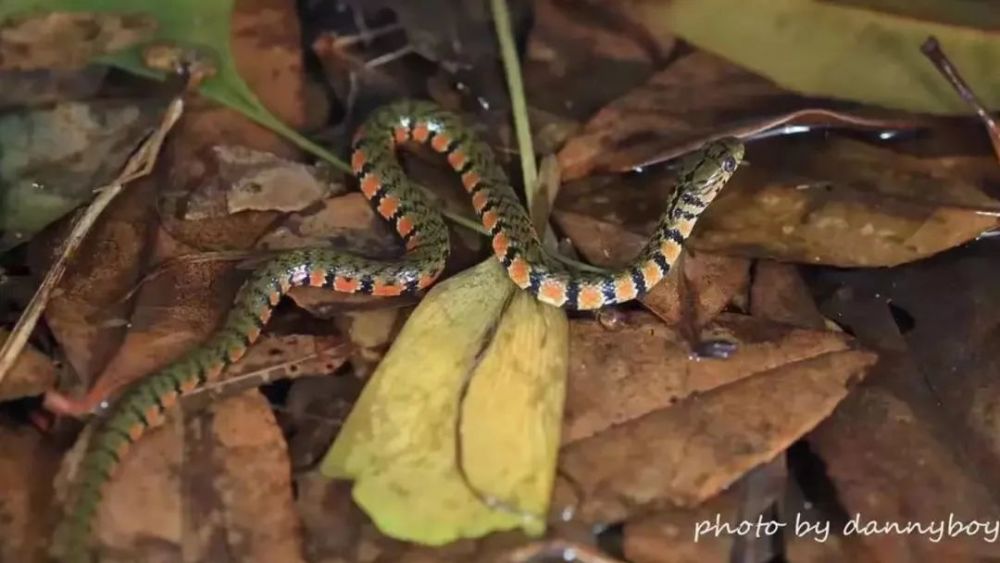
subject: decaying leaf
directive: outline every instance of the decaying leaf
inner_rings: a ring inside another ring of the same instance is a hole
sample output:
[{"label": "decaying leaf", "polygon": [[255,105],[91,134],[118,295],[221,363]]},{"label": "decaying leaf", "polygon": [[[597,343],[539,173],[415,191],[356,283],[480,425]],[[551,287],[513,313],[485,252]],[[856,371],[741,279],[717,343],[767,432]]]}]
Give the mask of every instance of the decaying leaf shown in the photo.
[{"label": "decaying leaf", "polygon": [[83,103],[75,102],[63,103],[51,108],[0,115],[0,230],[9,231],[0,242],[0,250],[27,240],[32,235],[91,197],[93,190],[103,185],[117,175],[141,138],[148,133],[158,117],[161,104],[155,101],[140,102],[112,100]]},{"label": "decaying leaf", "polygon": [[0,425],[0,484],[0,534],[4,538],[0,543],[0,561],[44,561],[46,547],[49,542],[50,523],[55,515],[51,484],[58,467],[60,452],[35,429],[29,427],[13,428],[6,424]]}]

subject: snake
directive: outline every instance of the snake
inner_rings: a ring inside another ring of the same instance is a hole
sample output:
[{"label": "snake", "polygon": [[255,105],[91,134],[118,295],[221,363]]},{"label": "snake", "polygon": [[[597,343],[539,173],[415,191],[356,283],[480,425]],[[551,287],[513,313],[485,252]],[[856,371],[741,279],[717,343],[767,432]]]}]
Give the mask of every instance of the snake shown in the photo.
[{"label": "snake", "polygon": [[352,140],[350,165],[361,192],[377,214],[394,227],[406,250],[398,259],[376,260],[332,249],[294,249],[270,259],[252,272],[237,293],[223,324],[204,342],[173,363],[131,385],[97,422],[75,475],[74,494],[55,535],[66,563],[90,562],[90,534],[104,488],[132,444],[161,423],[179,398],[215,379],[229,365],[239,361],[261,333],[282,297],[293,287],[310,286],[331,289],[338,292],[383,296],[417,295],[431,286],[443,272],[450,247],[447,223],[420,186],[406,175],[396,153],[401,144],[425,144],[442,156],[459,177],[490,240],[492,250],[513,283],[542,302],[569,310],[593,310],[634,300],[644,295],[666,276],[698,219],[739,166],[745,149],[739,140],[732,138],[715,139],[677,162],[677,186],[644,249],[625,267],[617,271],[597,271],[569,266],[545,249],[529,216],[490,148],[455,114],[427,101],[403,100],[377,108],[360,126]]}]

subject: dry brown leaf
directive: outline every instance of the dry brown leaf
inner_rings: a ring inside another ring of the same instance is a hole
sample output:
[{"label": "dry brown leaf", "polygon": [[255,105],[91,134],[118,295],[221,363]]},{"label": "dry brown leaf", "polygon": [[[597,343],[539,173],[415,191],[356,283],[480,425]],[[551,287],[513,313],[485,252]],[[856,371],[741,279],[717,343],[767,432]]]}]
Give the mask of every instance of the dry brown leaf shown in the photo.
[{"label": "dry brown leaf", "polygon": [[[251,149],[241,146],[215,146],[213,152],[213,168],[219,172],[216,181],[225,191],[211,190],[202,195],[195,193],[188,199],[185,217],[190,220],[223,217],[244,211],[300,211],[326,198],[344,191],[343,185],[323,176],[317,168],[278,157],[271,153]],[[223,197],[221,202],[210,198]]]},{"label": "dry brown leaf", "polygon": [[[1000,508],[990,492],[997,488],[996,467],[1000,458],[994,413],[1000,400],[996,380],[996,307],[1000,305],[1000,295],[992,281],[997,271],[995,241],[987,240],[930,260],[892,270],[824,273],[821,280],[831,295],[823,309],[856,334],[861,341],[879,350],[884,360],[876,367],[866,385],[841,405],[837,412],[809,437],[811,447],[822,458],[849,518],[858,515],[861,522],[920,522],[927,525],[951,519],[962,522],[998,520]],[[978,561],[1000,558],[997,543],[988,541],[991,531],[954,536],[946,530],[940,542],[929,541],[925,535],[871,535],[859,537],[872,558],[882,559]]]},{"label": "dry brown leaf", "polygon": [[35,429],[28,427],[13,428],[6,424],[0,424],[0,538],[0,561],[43,561],[49,541],[50,527],[58,511],[53,510],[51,483],[58,468],[59,452]]},{"label": "dry brown leaf", "polygon": [[[28,343],[22,351],[0,386],[0,402],[20,398],[39,395],[49,389],[55,384],[57,375],[56,367],[52,360]],[[0,328],[0,347],[4,343],[10,334],[7,330]]]},{"label": "dry brown leaf", "polygon": [[895,112],[851,109],[840,110],[830,102],[801,97],[780,88],[765,78],[745,70],[706,52],[696,52],[678,60],[653,76],[650,81],[608,105],[591,118],[583,130],[563,147],[558,156],[567,180],[577,179],[593,172],[621,172],[667,160],[698,148],[709,140],[727,136],[748,137],[779,126],[841,127],[877,131],[914,128],[927,123],[909,114]]},{"label": "dry brown leaf", "polygon": [[[725,307],[735,295],[745,288],[749,280],[749,260],[738,257],[730,257],[701,252],[686,254],[668,277],[642,298],[643,304],[668,324],[674,326],[689,324],[695,330],[709,321]],[[577,213],[556,211],[554,218],[559,227],[572,241],[581,254],[592,264],[611,269],[622,266],[639,253],[646,241],[645,237],[627,230],[622,226],[594,219]],[[684,278],[679,277],[676,271],[683,272]]]},{"label": "dry brown leaf", "polygon": [[[703,213],[687,247],[711,252],[771,258],[783,261],[851,267],[895,265],[923,258],[965,242],[996,226],[999,205],[979,187],[997,179],[997,172],[980,174],[978,182],[970,182],[968,171],[952,176],[929,172],[935,159],[922,159],[845,139],[772,139],[749,147],[749,164],[739,170],[716,201]],[[659,171],[630,178],[594,178],[566,185],[561,189],[556,213],[572,212],[605,221],[626,224],[638,233],[650,233],[666,204],[670,185]]]},{"label": "dry brown leaf", "polygon": [[566,446],[561,453],[559,474],[569,480],[580,501],[576,514],[583,522],[605,523],[625,519],[635,510],[653,505],[673,504],[689,506],[699,503],[721,491],[749,469],[774,457],[829,414],[847,393],[847,387],[862,376],[876,358],[871,352],[846,350],[818,355],[764,371],[717,388]]},{"label": "dry brown leaf", "polygon": [[703,533],[696,540],[694,532],[702,522],[707,521],[714,524],[718,516],[720,522],[731,522],[736,518],[738,506],[736,495],[730,492],[726,492],[693,509],[676,508],[662,510],[630,520],[625,524],[623,549],[627,560],[633,563],[697,563],[729,560],[734,538],[726,534],[718,535]]},{"label": "dry brown leaf", "polygon": [[638,313],[628,317],[621,328],[611,331],[592,321],[571,322],[570,365],[562,438],[564,444],[570,444],[692,397],[750,376],[826,354],[848,350],[850,341],[847,335],[801,329],[769,323],[743,316],[725,314],[709,327],[711,332],[724,334],[738,345],[737,353],[728,360],[708,360],[693,358],[687,339],[648,314]]},{"label": "dry brown leaf", "polygon": [[[657,64],[668,56],[673,47],[673,40],[659,40],[631,22],[610,3],[591,3],[584,8],[582,3],[569,4],[552,0],[534,2],[534,22],[528,42],[524,65],[526,96],[534,107],[560,115],[586,118],[603,105],[646,80]],[[595,81],[594,76],[602,76],[601,80]]]},{"label": "dry brown leaf", "polygon": [[210,415],[192,420],[185,435],[189,459],[199,460],[185,466],[188,470],[183,488],[185,493],[184,552],[194,560],[209,560],[222,562],[305,562],[299,518],[294,509],[290,471],[285,442],[266,400],[256,390],[211,406]]},{"label": "dry brown leaf", "polygon": [[[45,321],[59,343],[67,362],[78,379],[73,391],[89,389],[120,345],[127,329],[125,324],[131,313],[131,304],[122,299],[134,286],[144,265],[143,249],[149,245],[156,228],[155,209],[153,205],[154,187],[151,182],[141,182],[129,187],[108,207],[83,244],[45,310]],[[52,237],[43,236],[31,242],[37,250],[45,247],[59,249]],[[36,271],[44,271],[48,266],[38,261]],[[46,263],[51,252],[44,252]],[[61,229],[60,236],[68,231]]]},{"label": "dry brown leaf", "polygon": [[[922,523],[926,526],[944,520],[946,527],[950,516],[965,523],[975,520],[995,522],[1000,512],[991,499],[990,490],[972,478],[951,449],[937,438],[936,433],[908,403],[886,391],[875,388],[859,390],[840,406],[831,418],[818,427],[808,440],[813,448],[822,458],[850,519],[857,518],[861,526],[874,522]],[[949,561],[971,561],[992,560],[1000,557],[1000,548],[984,540],[985,534],[949,536],[946,530],[939,542],[932,542],[924,535],[874,534],[859,537],[875,560],[882,561],[920,560]]]},{"label": "dry brown leaf", "polygon": [[760,259],[755,265],[752,288],[750,294],[750,313],[756,317],[795,326],[823,330],[827,325],[810,292],[795,266]]}]

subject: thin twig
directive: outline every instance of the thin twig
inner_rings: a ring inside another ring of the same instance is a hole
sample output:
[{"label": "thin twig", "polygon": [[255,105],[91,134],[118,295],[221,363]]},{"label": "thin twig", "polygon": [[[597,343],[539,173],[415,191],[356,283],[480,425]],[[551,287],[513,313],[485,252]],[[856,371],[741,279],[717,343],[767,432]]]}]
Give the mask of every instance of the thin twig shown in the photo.
[{"label": "thin twig", "polygon": [[63,245],[59,256],[49,271],[8,338],[0,349],[0,383],[5,378],[28,340],[48,302],[53,291],[64,275],[68,262],[72,258],[103,211],[128,183],[149,174],[152,170],[165,138],[183,113],[183,96],[179,95],[171,101],[158,128],[147,138],[127,162],[123,170],[113,182],[95,190],[98,194],[76,223]]},{"label": "thin twig", "polygon": [[962,77],[958,71],[942,50],[936,37],[931,36],[921,45],[921,51],[932,63],[935,67],[946,79],[968,106],[977,114],[984,125],[990,138],[998,162],[1000,162],[1000,128],[989,112]]}]

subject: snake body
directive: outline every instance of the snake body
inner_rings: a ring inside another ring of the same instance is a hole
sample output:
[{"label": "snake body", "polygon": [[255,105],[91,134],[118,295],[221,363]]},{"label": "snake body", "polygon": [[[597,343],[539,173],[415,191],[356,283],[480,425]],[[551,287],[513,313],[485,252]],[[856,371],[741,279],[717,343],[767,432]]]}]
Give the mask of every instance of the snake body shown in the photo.
[{"label": "snake body", "polygon": [[226,366],[238,361],[261,333],[278,301],[294,286],[322,287],[341,292],[388,296],[418,293],[432,284],[442,272],[449,249],[447,225],[418,186],[407,178],[395,155],[396,146],[410,141],[427,144],[444,157],[457,174],[491,239],[493,251],[515,284],[544,302],[565,309],[587,310],[630,301],[646,293],[668,273],[697,219],[734,172],[743,156],[743,146],[734,139],[715,141],[680,162],[678,186],[648,243],[631,264],[618,272],[602,273],[573,270],[546,253],[527,213],[487,145],[478,140],[457,116],[427,102],[403,101],[377,109],[353,137],[351,164],[364,196],[380,216],[393,225],[408,251],[396,261],[371,260],[330,249],[293,250],[272,260],[253,272],[239,291],[224,323],[207,341],[176,362],[131,386],[94,431],[76,477],[77,488],[55,538],[65,561],[87,562],[91,528],[105,485],[131,445],[150,429],[162,424],[166,413],[180,398],[218,376]]}]

